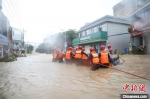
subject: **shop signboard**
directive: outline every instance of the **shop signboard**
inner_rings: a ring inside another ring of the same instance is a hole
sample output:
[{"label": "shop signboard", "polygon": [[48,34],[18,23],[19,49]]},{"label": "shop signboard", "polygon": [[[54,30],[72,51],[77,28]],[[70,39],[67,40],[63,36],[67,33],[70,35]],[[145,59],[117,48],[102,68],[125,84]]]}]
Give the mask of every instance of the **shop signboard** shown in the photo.
[{"label": "shop signboard", "polygon": [[91,36],[88,36],[80,38],[80,42],[84,42],[85,41],[91,40]]}]

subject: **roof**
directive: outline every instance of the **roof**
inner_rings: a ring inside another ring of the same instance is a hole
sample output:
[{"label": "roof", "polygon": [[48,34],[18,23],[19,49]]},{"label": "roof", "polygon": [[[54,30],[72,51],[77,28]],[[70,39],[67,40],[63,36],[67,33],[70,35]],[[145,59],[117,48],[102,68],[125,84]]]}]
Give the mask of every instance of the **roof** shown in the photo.
[{"label": "roof", "polygon": [[130,21],[126,19],[113,16],[107,15],[94,21],[80,28],[80,30],[78,32],[82,31],[89,28],[102,23],[106,22],[110,21],[108,22],[113,22],[125,24],[130,24]]}]

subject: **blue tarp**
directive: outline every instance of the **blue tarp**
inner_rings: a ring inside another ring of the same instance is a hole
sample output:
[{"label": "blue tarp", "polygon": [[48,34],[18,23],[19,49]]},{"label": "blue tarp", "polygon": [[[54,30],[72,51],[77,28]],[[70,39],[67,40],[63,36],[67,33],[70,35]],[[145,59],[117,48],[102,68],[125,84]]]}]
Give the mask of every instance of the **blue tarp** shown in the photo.
[{"label": "blue tarp", "polygon": [[0,35],[0,43],[5,44],[3,45],[8,45],[8,38],[1,34]]}]

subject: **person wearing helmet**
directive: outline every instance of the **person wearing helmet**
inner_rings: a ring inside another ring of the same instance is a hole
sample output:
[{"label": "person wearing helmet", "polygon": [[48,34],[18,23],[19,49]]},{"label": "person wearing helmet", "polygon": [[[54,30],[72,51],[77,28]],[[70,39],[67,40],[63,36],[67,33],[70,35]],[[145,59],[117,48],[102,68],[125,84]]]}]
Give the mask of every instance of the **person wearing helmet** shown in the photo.
[{"label": "person wearing helmet", "polygon": [[73,60],[74,55],[72,51],[72,47],[68,47],[68,48],[65,54],[65,58],[66,64],[71,64],[72,62],[72,58]]},{"label": "person wearing helmet", "polygon": [[[87,58],[88,58],[84,53],[82,56],[83,65],[86,65],[87,63]],[[85,54],[86,52],[86,51],[84,47],[82,50]]]},{"label": "person wearing helmet", "polygon": [[110,61],[110,57],[109,53],[105,50],[105,46],[103,45],[101,45],[100,48],[101,51],[100,52],[98,56],[99,56],[100,62],[100,67],[103,68],[108,68],[109,66]]},{"label": "person wearing helmet", "polygon": [[118,63],[115,61],[119,59],[119,58],[118,54],[116,57],[112,56],[113,54],[112,46],[109,44],[108,45],[108,52],[110,55],[111,60],[110,60],[112,64],[109,65],[113,66],[111,65],[113,64],[116,65],[115,63]]},{"label": "person wearing helmet", "polygon": [[62,63],[63,61],[63,53],[61,49],[60,48],[57,52],[57,57],[59,61],[59,63]]},{"label": "person wearing helmet", "polygon": [[99,61],[98,52],[97,54],[95,50],[92,46],[92,48],[90,48],[90,53],[88,59],[91,63],[92,66],[91,67],[92,70],[94,71],[98,69],[99,69],[100,66],[99,63],[100,65]]},{"label": "person wearing helmet", "polygon": [[111,55],[113,55],[113,51],[111,46],[112,45],[108,44],[108,50]]},{"label": "person wearing helmet", "polygon": [[76,51],[75,55],[76,63],[77,66],[82,64],[82,56],[85,55],[88,57],[88,56],[82,49],[82,45],[81,47],[80,45]]},{"label": "person wearing helmet", "polygon": [[55,48],[54,52],[53,53],[53,57],[52,62],[56,62],[58,58],[57,59],[57,55],[59,48]]}]

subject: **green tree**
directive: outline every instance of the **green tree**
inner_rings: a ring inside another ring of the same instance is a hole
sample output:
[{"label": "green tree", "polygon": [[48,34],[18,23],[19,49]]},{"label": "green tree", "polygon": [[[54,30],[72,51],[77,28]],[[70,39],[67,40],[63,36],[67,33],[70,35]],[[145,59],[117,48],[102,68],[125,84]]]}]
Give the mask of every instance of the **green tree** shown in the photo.
[{"label": "green tree", "polygon": [[66,38],[67,46],[72,46],[72,42],[75,37],[76,39],[76,34],[74,30],[73,29],[69,29],[69,30],[59,34],[56,39],[56,43],[55,41],[56,46],[62,49],[63,47],[64,49],[65,36],[66,34]]},{"label": "green tree", "polygon": [[28,45],[27,49],[27,53],[32,53],[33,49],[34,51],[34,46],[32,45]]}]

